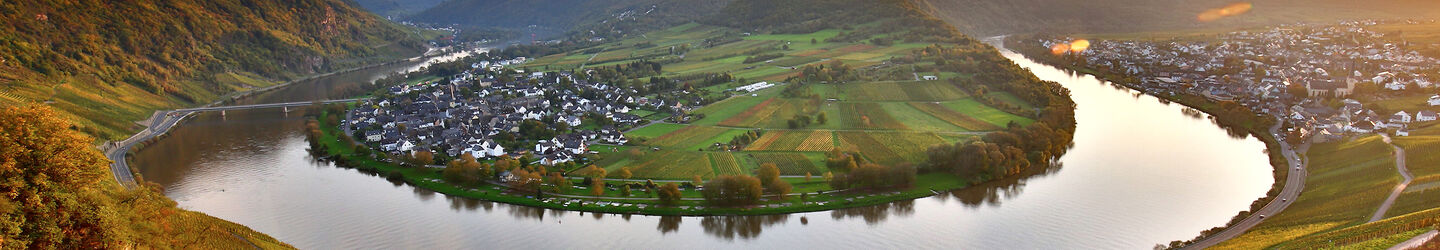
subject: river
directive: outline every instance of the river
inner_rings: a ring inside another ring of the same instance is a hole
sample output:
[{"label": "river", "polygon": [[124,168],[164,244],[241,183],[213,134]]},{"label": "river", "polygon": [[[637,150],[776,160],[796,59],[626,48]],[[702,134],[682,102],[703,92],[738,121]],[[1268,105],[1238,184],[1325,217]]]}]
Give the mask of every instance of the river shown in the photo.
[{"label": "river", "polygon": [[[657,248],[855,248],[1039,249],[1060,248],[1133,249],[1194,237],[1202,230],[1221,225],[1265,193],[1273,182],[1263,143],[1254,138],[1235,138],[1205,118],[1185,114],[1183,105],[1160,103],[1156,98],[1032,61],[1003,49],[1004,55],[1044,80],[1056,81],[1070,89],[1078,106],[1074,148],[1059,160],[1064,166],[1042,173],[1004,180],[936,196],[878,206],[832,211],[770,216],[664,217],[586,213],[543,209],[449,197],[312,159],[307,155],[301,113],[263,110],[200,115],[173,130],[168,137],[136,154],[134,164],[148,181],[159,182],[181,207],[240,223],[304,249],[402,248],[415,249],[492,248],[500,249]],[[409,62],[320,78],[241,102],[256,103],[345,98],[363,91],[366,83],[391,72],[418,68],[426,62]]]}]

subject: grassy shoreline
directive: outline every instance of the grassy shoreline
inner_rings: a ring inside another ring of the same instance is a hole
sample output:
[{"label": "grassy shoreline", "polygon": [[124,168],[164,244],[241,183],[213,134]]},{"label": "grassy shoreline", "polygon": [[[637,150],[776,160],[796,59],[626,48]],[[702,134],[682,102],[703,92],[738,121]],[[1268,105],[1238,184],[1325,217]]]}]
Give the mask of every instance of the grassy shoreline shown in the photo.
[{"label": "grassy shoreline", "polygon": [[[685,200],[674,206],[660,206],[658,199],[634,200],[622,200],[627,198],[605,196],[585,198],[567,198],[571,200],[581,200],[581,204],[569,204],[543,201],[547,198],[563,198],[547,192],[538,196],[534,193],[519,193],[507,187],[487,183],[472,187],[456,185],[444,181],[438,168],[409,168],[354,155],[354,147],[345,144],[337,124],[327,124],[326,117],[331,114],[323,112],[319,118],[322,134],[318,139],[325,150],[324,154],[338,166],[352,168],[396,181],[402,181],[413,186],[449,195],[511,204],[560,210],[625,214],[699,216],[722,215],[766,215],[811,212],[876,205],[931,196],[941,192],[971,187],[969,182],[945,173],[930,173],[917,175],[917,184],[910,189],[871,193],[856,191],[827,191],[823,194],[811,195],[803,201],[793,193],[788,200],[780,201],[768,200],[759,205],[740,207],[707,207],[703,201]],[[596,205],[596,202],[631,204],[636,206],[614,206]],[[697,193],[686,189],[684,198],[698,198]],[[823,179],[817,176],[819,180],[802,183],[812,185],[825,185]],[[647,198],[642,191],[636,190],[638,198]],[[573,195],[577,192],[571,192],[563,195]],[[796,182],[793,178],[786,181]],[[771,207],[778,204],[785,206]]]}]

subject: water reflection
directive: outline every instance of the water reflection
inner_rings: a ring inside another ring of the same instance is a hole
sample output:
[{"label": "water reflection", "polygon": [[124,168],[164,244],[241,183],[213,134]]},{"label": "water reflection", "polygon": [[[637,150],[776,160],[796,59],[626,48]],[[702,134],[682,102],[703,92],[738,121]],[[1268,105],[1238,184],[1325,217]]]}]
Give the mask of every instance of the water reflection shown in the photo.
[{"label": "water reflection", "polygon": [[841,220],[849,218],[861,218],[869,225],[876,225],[886,220],[892,215],[907,217],[914,214],[914,200],[907,200],[905,201],[899,201],[885,204],[870,206],[853,208],[841,209],[831,212],[831,218],[837,220]]},{"label": "water reflection", "polygon": [[733,240],[737,238],[744,239],[748,239],[758,237],[765,228],[786,222],[790,216],[789,214],[780,214],[778,215],[744,216],[705,216],[700,219],[700,224],[706,233],[715,237],[727,240]]},{"label": "water reflection", "polygon": [[[624,215],[560,211],[455,197],[422,190],[381,173],[337,167],[325,161],[308,158],[301,114],[262,110],[198,116],[171,132],[171,136],[136,154],[135,164],[148,179],[160,183],[181,206],[240,223],[302,248],[433,248],[567,249],[586,248],[884,248],[1041,249],[1070,246],[1116,249],[1148,247],[1156,243],[1193,237],[1198,231],[1220,225],[1270,188],[1270,172],[1258,140],[1233,138],[1211,122],[1201,121],[1183,109],[1146,95],[1135,99],[1133,91],[1116,89],[1105,82],[1034,63],[1011,53],[1006,55],[1046,80],[1059,81],[1073,92],[1077,105],[1077,130],[1071,150],[1058,161],[1065,163],[1024,175],[979,184],[971,188],[910,201],[833,211],[771,216],[725,216],[691,217]],[[343,84],[355,85],[382,73],[377,71],[326,79],[313,91],[298,85],[281,96],[327,95],[318,92],[353,92]]]}]

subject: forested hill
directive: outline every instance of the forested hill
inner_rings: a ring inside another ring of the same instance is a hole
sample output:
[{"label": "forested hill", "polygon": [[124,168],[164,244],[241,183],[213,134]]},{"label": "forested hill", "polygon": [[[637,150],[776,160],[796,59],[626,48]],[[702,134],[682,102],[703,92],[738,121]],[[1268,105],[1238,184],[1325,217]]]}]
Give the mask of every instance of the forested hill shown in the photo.
[{"label": "forested hill", "polygon": [[[1366,1],[1344,0],[1256,0],[1246,1],[1224,0],[1098,0],[1084,1],[1062,0],[918,0],[937,16],[955,25],[963,32],[977,36],[1035,32],[1085,33],[1103,33],[1249,27],[1301,22],[1329,22],[1344,19],[1385,18],[1440,18],[1440,1],[1426,0],[1378,0]],[[1197,15],[1210,9],[1217,9],[1233,3],[1250,3],[1253,7],[1245,14],[1207,22],[1197,21]]]},{"label": "forested hill", "polygon": [[343,0],[149,0],[127,1],[79,0],[14,0],[0,2],[0,83],[0,105],[43,103],[53,106],[88,133],[111,139],[122,137],[135,121],[148,117],[153,110],[174,108],[212,101],[235,91],[271,85],[285,80],[418,54],[424,43],[414,33],[362,10]]}]

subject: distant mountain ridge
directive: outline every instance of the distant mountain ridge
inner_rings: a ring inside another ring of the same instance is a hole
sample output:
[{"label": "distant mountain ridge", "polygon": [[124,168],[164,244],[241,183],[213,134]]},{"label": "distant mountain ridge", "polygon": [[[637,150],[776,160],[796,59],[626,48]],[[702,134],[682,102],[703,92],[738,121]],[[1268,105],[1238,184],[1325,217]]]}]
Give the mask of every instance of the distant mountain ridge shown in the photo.
[{"label": "distant mountain ridge", "polygon": [[354,2],[366,9],[387,18],[402,18],[431,8],[446,1],[444,0],[349,0]]},{"label": "distant mountain ridge", "polygon": [[130,122],[148,117],[153,110],[174,108],[212,101],[235,91],[272,85],[280,81],[418,54],[424,43],[414,33],[340,0],[269,0],[69,1],[19,0],[0,2],[0,105],[27,103],[48,103],[88,133],[104,138],[117,139],[134,125]]},{"label": "distant mountain ridge", "polygon": [[[1365,1],[1343,0],[1256,0],[1246,1],[1224,0],[1099,0],[1083,1],[1061,0],[915,0],[936,16],[949,22],[965,33],[976,35],[995,35],[1036,32],[1085,33],[1113,33],[1197,29],[1251,27],[1300,22],[1329,22],[1346,19],[1385,18],[1440,18],[1440,1],[1422,0],[1381,0]],[[1209,22],[1198,21],[1197,16],[1208,9],[1220,8],[1233,3],[1250,3],[1254,7],[1244,14]]]}]

